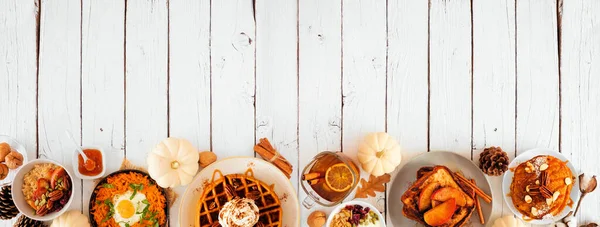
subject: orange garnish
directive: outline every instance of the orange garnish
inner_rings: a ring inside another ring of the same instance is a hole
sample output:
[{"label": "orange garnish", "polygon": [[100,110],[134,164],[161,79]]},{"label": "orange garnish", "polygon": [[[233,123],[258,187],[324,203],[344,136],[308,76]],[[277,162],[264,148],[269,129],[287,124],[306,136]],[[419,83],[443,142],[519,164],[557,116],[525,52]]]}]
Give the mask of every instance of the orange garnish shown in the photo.
[{"label": "orange garnish", "polygon": [[354,183],[354,179],[353,174],[350,169],[346,164],[342,163],[338,163],[328,168],[326,172],[325,178],[327,186],[336,192],[344,192],[350,189]]}]

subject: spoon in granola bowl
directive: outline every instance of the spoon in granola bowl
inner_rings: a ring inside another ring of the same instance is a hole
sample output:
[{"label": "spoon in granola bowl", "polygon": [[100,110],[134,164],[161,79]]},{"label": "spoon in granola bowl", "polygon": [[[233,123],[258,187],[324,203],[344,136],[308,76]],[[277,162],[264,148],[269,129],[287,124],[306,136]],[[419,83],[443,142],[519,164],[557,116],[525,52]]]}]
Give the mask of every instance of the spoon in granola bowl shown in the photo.
[{"label": "spoon in granola bowl", "polygon": [[68,138],[72,141],[80,155],[83,157],[84,163],[84,168],[89,171],[93,171],[96,166],[96,164],[94,160],[88,158],[81,148],[77,143],[72,135],[69,131],[65,131],[66,134]]}]

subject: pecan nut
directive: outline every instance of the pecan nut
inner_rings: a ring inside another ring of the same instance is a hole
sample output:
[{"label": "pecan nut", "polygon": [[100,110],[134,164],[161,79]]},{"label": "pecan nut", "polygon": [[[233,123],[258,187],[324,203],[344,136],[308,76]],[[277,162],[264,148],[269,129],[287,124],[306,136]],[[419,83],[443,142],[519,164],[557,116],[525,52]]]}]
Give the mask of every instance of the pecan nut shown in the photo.
[{"label": "pecan nut", "polygon": [[48,194],[49,200],[51,201],[55,201],[59,200],[63,197],[64,193],[62,191],[58,190],[54,191],[53,191]]},{"label": "pecan nut", "polygon": [[251,191],[253,192],[249,192],[244,196],[247,198],[252,200],[256,200],[260,198],[260,192],[258,191]]},{"label": "pecan nut", "polygon": [[541,184],[544,186],[546,186],[550,184],[550,178],[548,176],[548,172],[542,172],[540,178]]},{"label": "pecan nut", "polygon": [[543,186],[541,187],[540,188],[540,192],[543,197],[547,199],[548,198],[552,198],[553,196],[552,190],[551,192],[547,187]]},{"label": "pecan nut", "polygon": [[49,211],[47,207],[45,206],[39,206],[36,211],[36,214],[42,216],[46,214],[47,214],[48,210]]},{"label": "pecan nut", "polygon": [[225,187],[227,195],[230,197],[236,197],[237,195],[235,189],[232,185],[228,184]]}]

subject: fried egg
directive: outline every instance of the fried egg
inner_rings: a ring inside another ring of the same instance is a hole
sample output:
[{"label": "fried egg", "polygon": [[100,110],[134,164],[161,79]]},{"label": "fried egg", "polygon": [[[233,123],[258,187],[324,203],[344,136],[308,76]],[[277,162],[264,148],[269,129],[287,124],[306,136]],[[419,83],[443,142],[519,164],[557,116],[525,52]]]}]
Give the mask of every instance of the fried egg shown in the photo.
[{"label": "fried egg", "polygon": [[134,196],[132,190],[125,193],[114,197],[113,196],[114,212],[113,219],[119,226],[123,227],[130,226],[138,222],[142,219],[142,213],[144,209],[148,206],[146,196],[138,191]]}]

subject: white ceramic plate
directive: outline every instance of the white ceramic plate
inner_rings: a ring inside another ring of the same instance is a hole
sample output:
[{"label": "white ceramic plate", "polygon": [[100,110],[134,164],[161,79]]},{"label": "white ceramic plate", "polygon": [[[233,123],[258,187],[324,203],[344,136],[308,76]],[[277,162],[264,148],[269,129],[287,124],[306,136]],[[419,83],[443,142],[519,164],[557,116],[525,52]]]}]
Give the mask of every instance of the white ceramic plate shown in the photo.
[{"label": "white ceramic plate", "polygon": [[[550,155],[555,157],[563,161],[568,161],[568,159],[560,153],[549,149],[541,148],[537,148],[526,151],[518,156],[510,163],[509,168],[513,168],[526,161],[536,156],[541,155]],[[523,215],[515,208],[511,197],[507,195],[510,193],[510,187],[514,175],[513,171],[506,171],[504,175],[502,187],[503,191],[503,195],[505,195],[505,200],[509,206],[510,210],[519,218],[523,219]],[[578,178],[577,179],[578,174],[575,168],[571,162],[567,162],[567,165],[575,177],[575,179],[573,182],[573,187],[571,191],[571,199],[573,200],[573,204],[577,204],[580,194]],[[533,224],[540,225],[544,225],[551,224],[565,217],[572,208],[567,206],[559,215],[552,218],[545,219],[539,220],[529,220],[525,222]]]},{"label": "white ceramic plate", "polygon": [[283,215],[283,226],[291,227],[294,226],[300,226],[300,219],[298,198],[296,192],[288,178],[275,166],[261,159],[250,157],[231,157],[216,162],[201,170],[192,182],[187,188],[184,194],[181,198],[179,221],[181,227],[193,227],[195,223],[197,203],[204,189],[204,183],[210,181],[214,171],[218,169],[225,175],[232,174],[243,174],[250,168],[253,170],[255,178],[269,184],[274,184],[275,193],[278,195],[282,205]]},{"label": "white ceramic plate", "polygon": [[[473,178],[477,182],[477,186],[483,190],[487,194],[491,196],[492,194],[491,188],[489,183],[482,171],[470,160],[458,154],[451,152],[437,151],[424,153],[415,157],[405,164],[394,178],[389,190],[390,191],[387,204],[388,208],[388,212],[391,222],[390,226],[420,226],[414,221],[402,215],[402,211],[403,205],[401,201],[401,196],[416,180],[417,170],[425,166],[443,165],[448,167],[451,171],[460,171],[467,178]],[[483,214],[485,219],[488,224],[492,209],[492,204],[485,202],[479,198]],[[475,211],[470,218],[471,226],[485,226],[480,224],[479,218]]]},{"label": "white ceramic plate", "polygon": [[18,170],[24,166],[28,161],[28,156],[25,147],[19,143],[13,138],[5,135],[0,135],[0,143],[4,143],[4,142],[8,143],[11,147],[13,149],[20,153],[23,157],[23,165],[13,170],[9,170],[8,176],[4,179],[0,181],[0,185],[7,184],[13,181],[14,178]]},{"label": "white ceramic plate", "polygon": [[359,205],[363,207],[368,207],[378,215],[380,222],[380,227],[386,227],[385,222],[385,220],[379,211],[372,205],[368,203],[360,201],[351,201],[340,204],[334,208],[334,209],[330,214],[328,218],[325,226],[330,226],[331,222],[332,221],[334,216],[340,212],[345,206],[350,205]]}]

